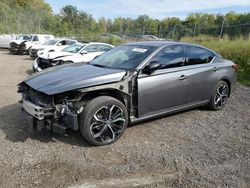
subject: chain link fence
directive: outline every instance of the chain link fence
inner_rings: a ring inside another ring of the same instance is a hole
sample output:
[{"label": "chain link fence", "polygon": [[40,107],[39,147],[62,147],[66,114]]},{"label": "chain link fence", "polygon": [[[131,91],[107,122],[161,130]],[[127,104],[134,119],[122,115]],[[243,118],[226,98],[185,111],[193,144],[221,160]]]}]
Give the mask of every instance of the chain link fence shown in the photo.
[{"label": "chain link fence", "polygon": [[[127,28],[125,29],[121,27],[120,32],[113,32],[111,28],[107,25],[105,29],[106,33],[100,32],[94,32],[96,31],[88,32],[82,31],[80,35],[73,35],[63,36],[56,34],[59,37],[67,37],[74,38],[78,39],[82,41],[100,41],[107,42],[117,45],[115,44],[123,43],[129,41],[158,40],[156,39],[175,40],[179,40],[183,37],[195,37],[203,35],[210,36],[217,38],[221,38],[226,37],[230,39],[235,39],[240,37],[244,39],[249,39],[250,27],[250,23],[229,24],[224,23],[224,19],[220,25],[212,25],[197,23],[193,25],[178,24],[169,26],[160,25],[157,27],[152,28],[143,26],[138,27],[135,29],[131,29]],[[50,28],[54,28],[50,24],[49,18],[41,18],[38,13],[32,12],[28,12],[18,11],[14,14],[10,15],[0,12],[0,33],[5,34],[38,33],[42,33],[55,34],[49,32]]]}]

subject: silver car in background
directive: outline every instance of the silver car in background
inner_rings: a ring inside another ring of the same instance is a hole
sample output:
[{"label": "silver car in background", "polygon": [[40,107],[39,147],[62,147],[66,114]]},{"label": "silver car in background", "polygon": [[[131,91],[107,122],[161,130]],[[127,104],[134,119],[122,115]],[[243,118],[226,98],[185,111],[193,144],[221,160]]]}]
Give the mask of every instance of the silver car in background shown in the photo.
[{"label": "silver car in background", "polygon": [[206,105],[213,110],[219,110],[224,107],[234,88],[236,81],[236,75],[237,65],[230,61],[223,58],[216,53],[206,48],[192,44],[184,43],[161,41],[150,41],[125,44],[117,47],[109,51],[95,59],[88,64],[80,64],[64,65],[52,68],[33,75],[19,84],[19,91],[23,97],[21,103],[23,108],[30,116],[31,127],[38,130],[45,128],[57,132],[63,132],[67,129],[80,130],[84,138],[90,143],[94,145],[104,145],[112,143],[119,139],[127,126],[127,124],[153,118],[171,113],[196,107]]}]

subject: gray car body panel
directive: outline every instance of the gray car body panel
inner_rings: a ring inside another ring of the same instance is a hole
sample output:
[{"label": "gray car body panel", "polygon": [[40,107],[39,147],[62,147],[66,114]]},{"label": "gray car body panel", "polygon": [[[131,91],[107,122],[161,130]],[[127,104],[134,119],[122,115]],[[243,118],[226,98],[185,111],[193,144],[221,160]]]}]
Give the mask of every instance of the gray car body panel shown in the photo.
[{"label": "gray car body panel", "polygon": [[28,85],[34,89],[49,95],[52,95],[72,90],[84,88],[104,84],[116,82],[121,81],[127,71],[121,70],[117,70],[98,67],[91,65],[79,63],[76,63],[71,65],[64,65],[51,68],[48,69],[35,74],[27,78],[24,82]]},{"label": "gray car body panel", "polygon": [[[171,112],[180,109],[186,109],[189,107],[198,106],[209,102],[216,85],[220,80],[227,80],[230,82],[231,90],[233,89],[236,81],[235,71],[232,67],[233,63],[230,61],[222,59],[220,62],[215,62],[215,58],[211,63],[197,65],[185,66],[182,67],[165,69],[156,71],[150,75],[145,74],[140,71],[138,78],[138,117],[143,119],[148,117],[152,117],[156,115],[163,114],[167,112]],[[183,75],[187,76],[187,79],[183,80],[178,79]]]},{"label": "gray car body panel", "polygon": [[[134,122],[190,108],[208,103],[217,83],[221,80],[227,80],[232,90],[234,87],[236,80],[235,70],[232,68],[233,62],[222,58],[218,54],[208,49],[216,56],[210,63],[157,70],[151,74],[146,74],[142,71],[152,58],[156,54],[162,49],[169,45],[192,45],[184,43],[160,41],[152,41],[127,44],[124,45],[142,45],[157,46],[157,49],[135,68],[134,72],[129,73],[131,76],[126,76],[126,71],[95,67],[91,65],[74,64],[66,66],[60,66],[38,73],[24,81],[29,86],[37,90],[50,95],[61,93],[77,89],[82,92],[87,92],[96,90],[115,89],[120,90],[120,88],[124,88],[123,92],[128,93],[133,103],[129,110],[134,112],[129,114],[131,122]],[[187,78],[183,80],[178,79],[184,74]],[[131,89],[129,82],[134,83]],[[130,89],[132,93],[128,92]]]}]

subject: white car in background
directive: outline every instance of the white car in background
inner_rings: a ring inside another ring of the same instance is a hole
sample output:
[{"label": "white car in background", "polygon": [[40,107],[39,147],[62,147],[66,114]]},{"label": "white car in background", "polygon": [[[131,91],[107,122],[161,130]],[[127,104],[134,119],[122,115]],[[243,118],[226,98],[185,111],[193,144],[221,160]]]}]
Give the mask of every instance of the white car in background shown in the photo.
[{"label": "white car in background", "polygon": [[37,45],[42,44],[49,40],[54,39],[54,37],[53,35],[41,34],[25,34],[27,35],[22,35],[15,40],[14,40],[10,42],[10,46],[9,50],[11,53],[18,54],[27,54],[29,53],[29,49],[33,46]]},{"label": "white car in background", "polygon": [[17,35],[13,34],[2,34],[4,35],[0,35],[0,48],[9,48],[10,43],[11,41],[16,39],[17,37]]},{"label": "white car in background", "polygon": [[77,41],[72,39],[68,39],[62,38],[63,39],[58,38],[56,39],[49,40],[44,43],[40,45],[38,45],[31,47],[29,51],[30,57],[35,58],[39,55],[43,55],[42,54],[54,51],[60,51],[65,48],[77,42]]},{"label": "white car in background", "polygon": [[76,43],[63,49],[62,51],[54,52],[49,52],[41,54],[38,54],[38,56],[35,60],[33,64],[33,70],[36,71],[40,71],[47,68],[60,65],[74,63],[87,63],[89,62],[98,56],[114,48],[115,47],[111,45],[106,43],[91,42],[89,43]]}]

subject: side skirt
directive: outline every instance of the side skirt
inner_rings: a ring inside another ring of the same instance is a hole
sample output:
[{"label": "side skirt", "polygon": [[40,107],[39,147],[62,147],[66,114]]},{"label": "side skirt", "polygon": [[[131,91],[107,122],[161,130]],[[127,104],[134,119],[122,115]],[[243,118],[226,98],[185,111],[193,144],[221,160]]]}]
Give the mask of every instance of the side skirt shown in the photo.
[{"label": "side skirt", "polygon": [[165,111],[149,115],[148,115],[141,117],[138,118],[134,117],[130,117],[130,122],[131,124],[136,123],[138,122],[147,120],[159,117],[171,114],[178,112],[184,111],[190,109],[201,106],[208,104],[209,101],[207,100],[203,101],[194,103],[188,103],[188,104],[175,107],[173,107]]}]

